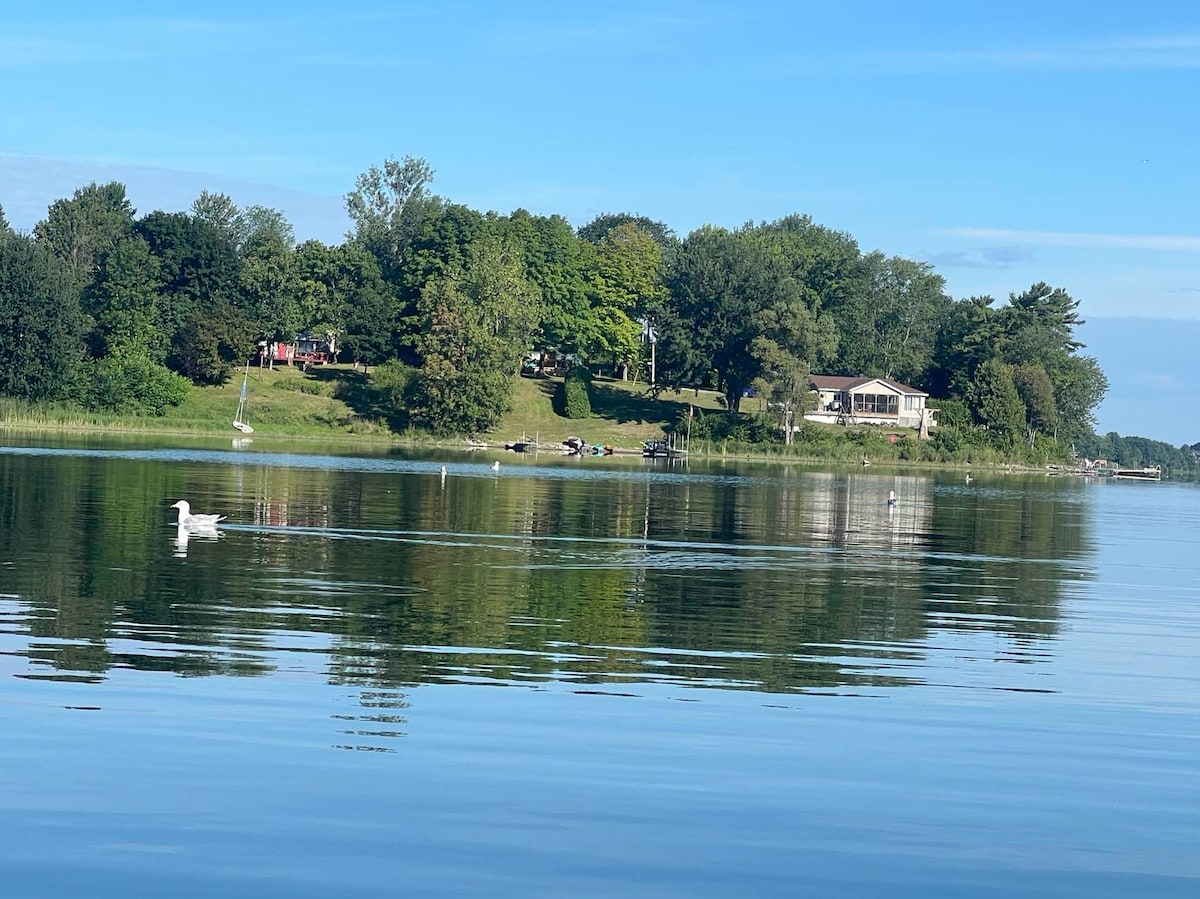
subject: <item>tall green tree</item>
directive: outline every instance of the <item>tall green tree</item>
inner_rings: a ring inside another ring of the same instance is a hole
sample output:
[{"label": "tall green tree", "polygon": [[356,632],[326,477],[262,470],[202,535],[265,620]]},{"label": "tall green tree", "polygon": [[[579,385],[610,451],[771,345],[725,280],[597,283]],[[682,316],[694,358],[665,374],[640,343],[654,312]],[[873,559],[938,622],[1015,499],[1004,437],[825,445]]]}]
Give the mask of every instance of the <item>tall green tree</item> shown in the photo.
[{"label": "tall green tree", "polygon": [[827,311],[839,318],[845,306],[858,304],[869,286],[862,264],[858,244],[851,235],[815,223],[809,216],[793,214],[780,219],[747,228],[780,260],[788,272],[803,290],[805,303],[815,312]]},{"label": "tall green tree", "polygon": [[1012,374],[1017,393],[1025,407],[1025,427],[1027,440],[1032,446],[1038,433],[1053,434],[1057,427],[1058,415],[1053,386],[1049,375],[1043,365],[1033,362],[1029,362],[1013,367]]},{"label": "tall green tree", "polygon": [[170,213],[155,211],[137,221],[135,232],[144,238],[160,262],[165,291],[187,305],[212,306],[234,301],[238,294],[238,282],[241,265],[236,246],[222,231],[207,222],[185,213]]},{"label": "tall green tree", "polygon": [[307,330],[301,302],[302,291],[297,254],[278,247],[278,252],[251,256],[244,260],[239,273],[239,285],[246,316],[254,325],[261,336],[269,340],[292,340],[298,333]]},{"label": "tall green tree", "polygon": [[968,401],[972,406],[978,421],[1001,439],[1019,439],[1025,425],[1026,411],[1015,384],[1012,367],[996,359],[990,359],[979,366],[972,383]]},{"label": "tall green tree", "polygon": [[441,205],[441,201],[429,193],[428,188],[434,177],[434,170],[425,160],[408,156],[401,160],[387,157],[382,167],[372,166],[356,180],[355,189],[346,196],[346,210],[354,223],[353,240],[375,255],[385,276],[390,280],[398,280],[405,261],[409,245],[418,232],[423,221]]},{"label": "tall green tree", "polygon": [[273,208],[259,205],[250,205],[243,210],[240,217],[240,228],[237,245],[240,253],[245,257],[266,257],[277,256],[292,250],[296,244],[294,228],[281,211]]},{"label": "tall green tree", "polygon": [[933,396],[966,398],[976,370],[985,361],[998,356],[1001,332],[996,317],[993,298],[989,296],[977,296],[953,302],[950,306],[934,341],[930,367],[926,378],[927,388]]},{"label": "tall green tree", "polygon": [[1064,290],[1039,282],[1020,294],[1011,294],[1009,304],[998,311],[996,316],[1001,359],[1014,366],[1039,366],[1049,377],[1055,410],[1055,425],[1045,429],[1071,440],[1088,433],[1094,424],[1094,412],[1107,390],[1107,380],[1094,359],[1078,354],[1083,345],[1076,339],[1075,328],[1084,323],[1078,313],[1079,303]]},{"label": "tall green tree", "polygon": [[632,222],[626,222],[609,231],[600,241],[597,247],[593,279],[594,298],[595,343],[587,348],[590,355],[602,355],[614,361],[624,372],[640,355],[644,322],[659,320],[668,294],[665,282],[661,247],[650,234]]},{"label": "tall green tree", "polygon": [[413,423],[440,433],[469,433],[488,430],[509,407],[513,380],[522,354],[528,350],[539,318],[540,297],[536,287],[526,277],[519,249],[497,235],[490,234],[471,245],[464,268],[450,270],[429,280],[417,307],[424,322],[416,345],[422,365],[413,385],[410,412]]},{"label": "tall green tree", "polygon": [[130,235],[117,243],[105,257],[95,281],[84,293],[84,307],[94,321],[93,353],[97,356],[111,356],[123,358],[142,358],[159,364],[165,359],[170,345],[170,334],[166,332],[159,307],[162,288],[159,259],[153,255],[147,242],[140,236]]},{"label": "tall green tree", "polygon": [[566,353],[577,354],[594,345],[597,338],[593,306],[593,287],[590,278],[595,266],[596,249],[592,244],[580,239],[566,220],[560,216],[534,216],[521,208],[497,223],[501,232],[521,249],[528,278],[539,288],[542,298],[542,318],[538,342],[541,347]]},{"label": "tall green tree", "polygon": [[241,210],[229,195],[222,193],[212,193],[204,189],[193,203],[191,209],[193,217],[207,224],[233,246],[239,246],[243,230]]},{"label": "tall green tree", "polygon": [[1056,439],[1069,441],[1092,434],[1096,424],[1096,410],[1106,394],[1109,383],[1097,360],[1091,356],[1073,354],[1056,365],[1052,380],[1057,417],[1054,435]]},{"label": "tall green tree", "polygon": [[811,367],[824,361],[837,343],[831,323],[814,317],[803,296],[803,291],[781,260],[749,231],[732,232],[708,226],[690,234],[682,244],[668,284],[672,298],[662,317],[660,335],[662,380],[673,386],[705,384],[711,376],[724,396],[730,416],[736,418],[745,388],[764,374],[764,354],[756,351],[756,339],[763,338]]},{"label": "tall green tree", "polygon": [[159,263],[162,286],[159,299],[159,316],[164,332],[170,336],[171,348],[167,361],[169,367],[199,384],[220,384],[252,354],[255,330],[241,306],[241,262],[235,245],[217,227],[190,214],[155,211],[138,221],[134,231],[146,241]]},{"label": "tall green tree", "polygon": [[1011,294],[1008,305],[998,310],[997,317],[1003,336],[1002,351],[1006,361],[1014,365],[1030,362],[1044,362],[1060,359],[1075,352],[1081,345],[1075,340],[1074,328],[1084,323],[1078,316],[1079,302],[1060,288],[1053,288],[1042,281],[1019,294]]},{"label": "tall green tree", "polygon": [[123,239],[105,256],[95,281],[84,290],[84,302],[94,324],[90,338],[94,358],[89,362],[86,381],[80,400],[86,407],[121,413],[162,414],[168,406],[177,405],[186,397],[189,389],[187,380],[163,366],[170,349],[170,337],[164,329],[159,306],[162,285],[159,262],[144,239],[135,234]]},{"label": "tall green tree", "polygon": [[624,225],[632,224],[651,236],[661,249],[663,258],[666,264],[671,264],[681,241],[674,231],[664,223],[645,216],[626,213],[608,213],[600,215],[578,229],[578,236],[585,241],[598,246],[611,232]]},{"label": "tall green tree", "polygon": [[101,185],[94,182],[76,190],[72,198],[57,200],[49,207],[47,218],[34,225],[34,236],[65,264],[74,282],[81,287],[92,278],[104,255],[132,230],[135,211],[127,198],[124,185],[114,182]]},{"label": "tall green tree", "polygon": [[0,393],[35,401],[71,398],[78,387],[83,348],[84,319],[73,271],[44,244],[29,237],[10,234],[0,236],[0,355],[5,360],[0,369]]},{"label": "tall green tree", "polygon": [[352,245],[340,246],[337,288],[342,307],[341,320],[344,326],[343,345],[356,364],[380,365],[394,358],[393,339],[397,325],[398,309],[394,287],[384,280],[376,259],[368,252]]},{"label": "tall green tree", "polygon": [[0,207],[0,237],[8,236],[15,233],[8,221],[5,215],[2,204]]},{"label": "tall green tree", "polygon": [[921,386],[928,386],[937,337],[950,312],[951,300],[946,294],[944,280],[930,265],[898,257],[886,257],[881,253],[870,253],[861,260],[863,279],[852,294],[840,298],[834,305],[840,338],[838,366],[844,374],[882,376]]}]

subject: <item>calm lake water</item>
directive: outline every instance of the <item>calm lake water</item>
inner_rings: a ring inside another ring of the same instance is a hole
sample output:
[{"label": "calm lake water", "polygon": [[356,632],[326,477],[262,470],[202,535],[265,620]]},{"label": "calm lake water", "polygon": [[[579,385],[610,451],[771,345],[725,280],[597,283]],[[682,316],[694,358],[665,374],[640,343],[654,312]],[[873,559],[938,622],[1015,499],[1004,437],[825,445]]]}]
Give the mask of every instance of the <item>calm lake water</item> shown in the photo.
[{"label": "calm lake water", "polygon": [[[1200,896],[1200,487],[1030,477],[819,470],[796,467],[517,457],[454,455],[309,456],[245,448],[12,447],[0,454],[0,871],[4,896],[21,897],[648,896]],[[219,539],[177,539],[170,502],[229,515]]]}]

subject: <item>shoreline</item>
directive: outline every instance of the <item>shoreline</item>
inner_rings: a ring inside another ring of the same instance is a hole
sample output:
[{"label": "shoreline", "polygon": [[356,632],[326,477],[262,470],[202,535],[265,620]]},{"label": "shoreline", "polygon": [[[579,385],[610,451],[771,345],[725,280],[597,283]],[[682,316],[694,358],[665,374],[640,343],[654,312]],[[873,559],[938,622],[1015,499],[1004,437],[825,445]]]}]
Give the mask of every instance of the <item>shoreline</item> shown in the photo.
[{"label": "shoreline", "polygon": [[[102,423],[27,423],[0,420],[0,433],[31,436],[46,435],[151,438],[155,437],[206,440],[254,441],[345,448],[359,447],[377,449],[387,448],[441,450],[464,453],[475,452],[536,458],[540,455],[559,457],[571,454],[550,449],[519,453],[504,448],[506,441],[492,439],[470,443],[466,439],[418,438],[402,435],[315,433],[282,434],[273,432],[256,432],[251,435],[213,430]],[[1000,474],[1036,474],[1065,477],[1091,477],[1085,470],[1075,471],[1051,464],[1033,466],[1018,462],[891,459],[871,460],[868,465],[834,456],[735,451],[706,447],[690,451],[688,458],[711,462],[747,462],[759,464],[792,464],[846,468],[868,468],[960,471],[977,470]],[[640,447],[615,447],[609,458],[642,458]],[[685,459],[674,461],[672,465],[687,464]]]}]

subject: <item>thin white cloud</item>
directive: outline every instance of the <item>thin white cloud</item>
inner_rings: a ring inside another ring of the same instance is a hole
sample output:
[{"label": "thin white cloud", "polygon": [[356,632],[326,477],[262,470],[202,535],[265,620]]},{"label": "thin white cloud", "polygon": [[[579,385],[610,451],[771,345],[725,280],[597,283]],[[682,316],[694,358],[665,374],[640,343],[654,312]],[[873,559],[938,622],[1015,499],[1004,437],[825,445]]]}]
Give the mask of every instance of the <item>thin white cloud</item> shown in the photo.
[{"label": "thin white cloud", "polygon": [[659,55],[680,52],[681,33],[713,26],[712,20],[696,15],[678,16],[654,14],[556,21],[538,20],[511,20],[489,30],[487,40],[490,45],[505,52],[525,56],[556,56],[602,58],[652,52]]},{"label": "thin white cloud", "polygon": [[97,161],[8,155],[0,154],[0,200],[11,223],[18,229],[28,230],[46,214],[46,209],[54,200],[70,196],[75,189],[90,182],[118,181],[126,185],[129,197],[140,215],[155,209],[186,210],[201,190],[227,192],[239,205],[260,204],[280,209],[290,219],[300,239],[314,238],[337,243],[350,227],[342,198],[286,188],[273,184],[203,172],[120,163],[108,164]]},{"label": "thin white cloud", "polygon": [[1200,68],[1200,34],[1171,34],[1115,37],[1055,44],[997,47],[967,47],[951,49],[920,49],[899,51],[838,54],[836,58],[823,54],[790,59],[787,69],[843,65],[856,73],[879,74],[928,74],[979,71],[1037,71],[1180,70]]},{"label": "thin white cloud", "polygon": [[1126,234],[1003,229],[991,228],[960,227],[945,230],[946,234],[973,240],[1003,241],[1020,244],[1082,248],[1144,250],[1175,253],[1200,253],[1200,236],[1181,235]]},{"label": "thin white cloud", "polygon": [[296,56],[291,61],[301,65],[374,69],[404,69],[415,70],[420,66],[420,62],[405,55],[385,56],[377,55],[359,55],[344,53],[322,53]]},{"label": "thin white cloud", "polygon": [[100,62],[145,55],[145,51],[128,48],[119,49],[95,47],[74,40],[29,38],[2,38],[0,42],[0,68],[21,68],[31,66]]},{"label": "thin white cloud", "polygon": [[1009,268],[1016,264],[1029,261],[1034,255],[1030,247],[1019,244],[1007,244],[999,246],[985,246],[959,251],[951,251],[936,253],[926,257],[926,261],[940,267],[985,268]]},{"label": "thin white cloud", "polygon": [[222,45],[216,39],[228,40],[236,36],[251,36],[252,32],[245,23],[191,19],[163,19],[157,20],[86,22],[76,20],[65,25],[45,23],[21,34],[10,33],[0,39],[0,69],[119,62],[181,55],[203,51],[209,53]]}]

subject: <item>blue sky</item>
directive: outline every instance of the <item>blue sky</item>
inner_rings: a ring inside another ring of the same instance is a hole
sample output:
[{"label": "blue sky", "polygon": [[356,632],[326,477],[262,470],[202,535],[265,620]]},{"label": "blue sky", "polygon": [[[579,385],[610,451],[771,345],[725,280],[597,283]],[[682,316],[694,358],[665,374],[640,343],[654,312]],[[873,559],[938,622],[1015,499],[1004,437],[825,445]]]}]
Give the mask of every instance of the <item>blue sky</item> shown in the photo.
[{"label": "blue sky", "polygon": [[[286,210],[301,235],[337,241],[347,227],[339,200],[361,170],[391,154],[424,156],[437,169],[436,191],[478,208],[562,213],[578,225],[602,211],[629,210],[664,220],[682,234],[703,223],[733,225],[800,212],[855,235],[863,247],[934,261],[955,297],[987,292],[1000,298],[1043,279],[1079,297],[1085,318],[1139,317],[1200,321],[1200,164],[1195,110],[1200,82],[1200,5],[1190,3],[1022,2],[621,2],[584,5],[555,2],[211,2],[181,11],[115,0],[29,5],[0,12],[0,202],[18,227],[30,228],[51,200],[94,178],[124,180],[138,209],[184,208],[201,188],[229,191],[239,202],[266,202]],[[1143,403],[1105,404],[1100,428],[1145,433],[1176,443],[1200,439],[1200,399],[1169,416]],[[1118,393],[1139,373],[1114,369],[1101,357]],[[1177,388],[1191,387],[1190,370],[1158,374]],[[1156,329],[1137,328],[1150,359]]]}]

